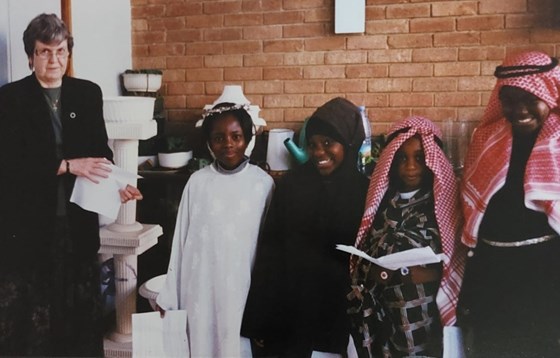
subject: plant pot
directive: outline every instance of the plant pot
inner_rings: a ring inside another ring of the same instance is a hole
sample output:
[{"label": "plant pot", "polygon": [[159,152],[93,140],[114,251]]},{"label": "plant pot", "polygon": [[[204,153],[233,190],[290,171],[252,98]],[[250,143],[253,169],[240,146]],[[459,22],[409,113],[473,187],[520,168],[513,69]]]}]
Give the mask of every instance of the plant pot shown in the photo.
[{"label": "plant pot", "polygon": [[162,82],[162,74],[134,73],[123,73],[123,84],[127,91],[132,92],[155,92],[159,90],[161,86]]},{"label": "plant pot", "polygon": [[158,161],[160,166],[164,168],[175,169],[183,167],[187,165],[189,161],[193,156],[192,151],[187,151],[185,152],[164,153],[162,152],[158,153]]},{"label": "plant pot", "polygon": [[112,97],[103,97],[103,113],[104,119],[108,122],[121,122],[119,123],[128,122],[142,122],[151,120],[153,117],[155,98],[151,97],[114,96]]}]

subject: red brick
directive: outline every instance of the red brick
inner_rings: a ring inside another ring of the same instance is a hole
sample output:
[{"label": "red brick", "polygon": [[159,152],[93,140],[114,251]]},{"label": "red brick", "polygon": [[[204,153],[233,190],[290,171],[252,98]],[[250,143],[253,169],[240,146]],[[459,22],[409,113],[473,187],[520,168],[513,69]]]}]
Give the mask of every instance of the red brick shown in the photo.
[{"label": "red brick", "polygon": [[480,94],[476,92],[459,92],[451,93],[448,92],[444,93],[435,93],[435,107],[452,106],[460,107],[469,106],[477,106],[481,105]]},{"label": "red brick", "polygon": [[222,69],[217,69],[197,68],[199,69],[187,70],[186,73],[186,80],[190,82],[214,81],[219,81],[224,79],[224,74],[223,76],[224,70]]},{"label": "red brick", "polygon": [[162,55],[170,56],[185,55],[185,44],[158,44],[156,45],[148,45],[148,52],[150,56],[164,56]]},{"label": "red brick", "polygon": [[478,16],[466,17],[457,19],[457,30],[460,31],[493,30],[503,29],[505,21],[503,15],[488,15],[486,16]]},{"label": "red brick", "polygon": [[203,3],[203,12],[207,14],[235,14],[240,12],[241,10],[242,1],[207,1]]},{"label": "red brick", "polygon": [[292,52],[300,52],[304,50],[304,41],[300,39],[293,39],[288,40],[280,39],[278,40],[265,40],[263,44],[263,52],[268,52],[266,53],[275,52],[287,53]]},{"label": "red brick", "polygon": [[263,71],[263,79],[268,80],[286,80],[303,79],[303,71],[301,67],[273,67],[271,68],[265,68]]},{"label": "red brick", "polygon": [[257,94],[261,95],[266,94],[275,94],[282,93],[283,85],[283,81],[269,81],[271,80],[263,81],[252,81],[248,80],[250,81],[245,81],[244,89],[244,93],[249,94]]},{"label": "red brick", "polygon": [[325,64],[329,65],[344,64],[354,64],[367,63],[367,52],[363,51],[340,51],[336,52],[334,51],[330,51],[325,54]]},{"label": "red brick", "polygon": [[389,68],[389,76],[392,77],[428,77],[433,75],[433,65],[429,63],[410,63],[402,64],[391,64]]},{"label": "red brick", "polygon": [[224,25],[229,27],[230,26],[248,26],[263,25],[263,18],[262,14],[254,13],[250,13],[248,14],[240,14],[224,15]]},{"label": "red brick", "polygon": [[224,69],[224,80],[229,81],[238,81],[255,80],[259,80],[263,78],[263,73],[262,69],[258,68],[247,68],[241,67],[239,68],[228,68]]},{"label": "red brick", "polygon": [[183,95],[196,94],[201,92],[204,88],[203,82],[192,82],[182,83],[175,82],[167,84],[168,95]]},{"label": "red brick", "polygon": [[[464,121],[472,121],[476,123],[479,123],[481,118],[482,118],[484,111],[484,107],[461,107],[457,108],[457,118],[458,118]],[[482,103],[486,103],[488,102],[484,102]]]},{"label": "red brick", "polygon": [[193,2],[185,3],[173,2],[166,5],[165,16],[172,16],[170,17],[178,16],[197,15],[202,14],[202,3],[191,3]]},{"label": "red brick", "polygon": [[477,62],[449,62],[445,63],[434,63],[434,76],[476,76],[480,75],[480,64]]},{"label": "red brick", "polygon": [[[432,3],[432,16],[436,17],[445,16],[455,16],[476,15],[478,10],[478,1],[447,1],[439,3]],[[483,0],[480,2],[489,1],[495,2],[499,0]]]},{"label": "red brick", "polygon": [[[323,7],[325,5],[324,0],[284,0],[283,3],[283,8],[286,9],[290,10],[297,9],[306,9]],[[268,0],[263,0],[266,1]]]},{"label": "red brick", "polygon": [[282,26],[253,26],[251,27],[243,27],[243,39],[249,40],[278,39],[282,38]]},{"label": "red brick", "polygon": [[505,20],[505,28],[529,28],[534,27],[540,24],[541,19],[537,15],[533,14],[509,14],[511,15],[506,15]]},{"label": "red brick", "polygon": [[421,4],[411,4],[391,5],[387,6],[386,13],[387,18],[411,18],[430,17],[430,3]]},{"label": "red brick", "polygon": [[412,113],[410,108],[374,108],[370,110],[369,115],[370,121],[372,121],[372,132],[374,135],[379,134],[386,134],[392,122],[400,121],[407,117],[409,117]]},{"label": "red brick", "polygon": [[320,36],[324,36],[328,34],[326,25],[322,23],[310,23],[308,24],[288,24],[283,26],[283,37],[285,38],[313,37]]},{"label": "red brick", "polygon": [[319,8],[315,9],[307,10],[304,13],[304,22],[308,23],[319,22],[330,22],[333,17],[333,10],[330,8],[327,9],[323,8]]},{"label": "red brick", "polygon": [[364,80],[348,79],[341,80],[331,80],[326,82],[325,91],[327,93],[346,93],[367,92],[367,80],[363,79]]},{"label": "red brick", "polygon": [[244,56],[244,66],[248,67],[263,66],[278,66],[283,64],[284,62],[283,60],[284,58],[282,54],[250,54]]},{"label": "red brick", "polygon": [[348,38],[347,43],[347,47],[349,50],[356,49],[384,49],[388,48],[387,41],[387,35],[372,35],[366,36],[352,37]]},{"label": "red brick", "polygon": [[534,29],[531,33],[531,43],[556,43],[560,42],[560,31],[557,29]]},{"label": "red brick", "polygon": [[[181,30],[171,30],[166,32],[166,42],[183,42],[198,41],[202,41],[202,31],[198,29],[185,29]],[[133,42],[135,42],[134,40],[133,38]]]},{"label": "red brick", "polygon": [[509,13],[518,13],[525,12],[527,9],[526,5],[528,0],[509,0],[505,1],[487,0],[481,0],[479,10],[481,14]]},{"label": "red brick", "polygon": [[370,21],[366,23],[366,34],[378,34],[401,33],[409,33],[409,20],[403,19],[394,19],[392,20],[382,20]]},{"label": "red brick", "polygon": [[203,29],[203,40],[206,41],[225,41],[223,42],[230,41],[240,40],[243,38],[242,29],[240,28],[233,29],[231,28],[221,28],[217,29]]},{"label": "red brick", "polygon": [[262,22],[266,25],[278,25],[285,24],[302,23],[304,19],[304,11],[279,11],[281,12],[265,13],[263,15],[264,18]]},{"label": "red brick", "polygon": [[412,52],[412,62],[435,62],[452,61],[456,61],[458,57],[458,52],[457,48],[429,48],[425,49],[414,49]]},{"label": "red brick", "polygon": [[[187,28],[200,28],[205,29],[221,28],[223,25],[224,19],[223,15],[213,15],[199,14],[201,15],[186,16],[186,24]],[[212,24],[215,26],[209,27],[208,25]]]},{"label": "red brick", "polygon": [[485,32],[481,33],[481,45],[500,45],[507,44],[510,46],[516,44],[525,44],[530,42],[531,34],[531,29],[521,29],[517,30],[506,30],[489,32]]},{"label": "red brick", "polygon": [[324,54],[321,52],[303,52],[299,53],[288,53],[283,55],[283,63],[286,65],[322,65],[325,63],[324,58]]},{"label": "red brick", "polygon": [[373,50],[368,52],[368,63],[387,63],[408,62],[412,61],[412,49],[389,49],[387,50]]},{"label": "red brick", "polygon": [[265,12],[270,11],[277,11],[282,10],[282,0],[265,0],[267,1],[259,0],[243,0],[242,7],[243,11],[248,12],[256,12],[261,11]]},{"label": "red brick", "polygon": [[371,93],[359,94],[351,93],[346,97],[351,101],[357,105],[364,105],[366,108],[368,113],[368,117],[371,123],[375,119],[372,115],[372,108],[387,108],[389,104],[389,95],[385,93]]},{"label": "red brick", "polygon": [[388,39],[388,43],[391,48],[409,48],[432,47],[432,34],[404,34],[402,35],[390,35]]},{"label": "red brick", "polygon": [[366,7],[366,11],[365,13],[366,17],[366,21],[378,20],[387,18],[386,17],[386,7],[384,6],[373,6],[368,4]]},{"label": "red brick", "polygon": [[163,81],[164,83],[173,82],[181,82],[186,80],[186,70],[181,69],[175,70],[165,69],[163,72]]},{"label": "red brick", "polygon": [[455,19],[451,18],[421,18],[417,19],[410,19],[410,33],[421,33],[428,32],[426,33],[439,32],[449,32],[455,30]]},{"label": "red brick", "polygon": [[288,94],[303,93],[325,93],[325,82],[321,80],[308,80],[304,81],[298,80],[300,81],[284,81],[284,93]]},{"label": "red brick", "polygon": [[319,67],[313,66],[315,67],[308,67],[304,68],[304,78],[309,79],[315,79],[322,78],[326,79],[343,78],[345,77],[345,66],[329,66],[325,65]]},{"label": "red brick", "polygon": [[166,62],[167,68],[176,69],[180,69],[199,68],[203,66],[204,57],[200,56],[176,56],[172,57],[167,57]]},{"label": "red brick", "polygon": [[344,50],[346,46],[345,38],[341,37],[323,37],[325,38],[320,38],[304,39],[305,51],[321,51],[340,50]]},{"label": "red brick", "polygon": [[425,107],[434,106],[433,95],[429,93],[391,93],[389,96],[390,107]]},{"label": "red brick", "polygon": [[444,77],[437,78],[432,77],[428,78],[417,78],[413,79],[413,92],[427,92],[452,91],[456,91],[457,87],[457,79],[452,77],[453,78],[442,78]]},{"label": "red brick", "polygon": [[459,78],[458,87],[459,91],[490,91],[494,86],[496,82],[496,78],[492,76],[479,76],[475,77],[469,77]]},{"label": "red brick", "polygon": [[346,68],[346,78],[379,78],[388,76],[388,65],[382,64],[369,64],[365,65],[348,65]]},{"label": "red brick", "polygon": [[280,108],[285,107],[283,108],[302,107],[303,105],[303,96],[298,95],[273,94],[275,95],[265,95],[263,99],[264,106],[268,108]]},{"label": "red brick", "polygon": [[481,36],[479,32],[457,32],[453,33],[438,33],[434,34],[434,38],[433,42],[435,47],[452,47],[474,45],[479,45],[481,40],[480,41],[480,36]]},{"label": "red brick", "polygon": [[209,55],[204,57],[204,63],[205,67],[239,67],[243,66],[243,55]]},{"label": "red brick", "polygon": [[187,43],[186,50],[187,54],[192,55],[216,55],[223,54],[223,44],[220,42],[195,42],[193,43]]},{"label": "red brick", "polygon": [[[412,109],[412,115],[424,117],[434,122],[442,121],[446,120],[450,118],[457,118],[457,108],[436,107],[438,108],[416,108]],[[437,122],[436,125],[440,125]]]},{"label": "red brick", "polygon": [[254,53],[258,53],[262,52],[262,42],[258,41],[235,41],[231,42],[227,42],[223,44],[223,54],[239,54]]},{"label": "red brick", "polygon": [[500,46],[489,46],[485,47],[481,46],[469,48],[459,48],[459,61],[472,61],[495,60],[502,60],[505,56],[505,48]]},{"label": "red brick", "polygon": [[372,79],[368,81],[368,87],[367,92],[410,92],[412,89],[412,79],[408,78],[378,78],[376,79]]}]

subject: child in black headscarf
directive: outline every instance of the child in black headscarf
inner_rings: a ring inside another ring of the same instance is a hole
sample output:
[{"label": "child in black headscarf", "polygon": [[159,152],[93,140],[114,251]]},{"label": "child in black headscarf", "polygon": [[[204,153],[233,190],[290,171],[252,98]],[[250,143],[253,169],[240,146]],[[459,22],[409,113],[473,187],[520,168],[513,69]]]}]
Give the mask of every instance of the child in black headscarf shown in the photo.
[{"label": "child in black headscarf", "polygon": [[368,179],[357,170],[358,151],[365,137],[360,112],[354,104],[344,98],[335,98],[318,108],[309,119],[306,128],[307,150],[310,158],[308,162],[296,168],[282,179],[274,196],[262,236],[253,273],[252,284],[245,311],[242,334],[254,339],[253,355],[258,356],[309,357],[314,351],[346,355],[350,326],[346,310],[347,301],[345,297],[350,285],[348,255],[335,249],[336,243],[353,245],[363,212]]}]

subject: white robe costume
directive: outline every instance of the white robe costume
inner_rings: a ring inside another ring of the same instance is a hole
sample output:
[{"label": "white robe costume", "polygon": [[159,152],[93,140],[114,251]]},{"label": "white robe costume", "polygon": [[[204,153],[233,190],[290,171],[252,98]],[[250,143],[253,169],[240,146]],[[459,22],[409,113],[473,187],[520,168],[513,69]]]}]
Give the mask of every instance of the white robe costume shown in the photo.
[{"label": "white robe costume", "polygon": [[183,309],[187,311],[187,333],[191,357],[239,357],[252,355],[248,339],[240,337],[240,328],[249,288],[258,236],[271,198],[274,186],[272,178],[257,166],[248,164],[237,173],[225,174],[219,172],[213,164],[193,173],[184,189],[178,212],[169,266],[165,283],[157,298],[157,304],[165,310]]}]

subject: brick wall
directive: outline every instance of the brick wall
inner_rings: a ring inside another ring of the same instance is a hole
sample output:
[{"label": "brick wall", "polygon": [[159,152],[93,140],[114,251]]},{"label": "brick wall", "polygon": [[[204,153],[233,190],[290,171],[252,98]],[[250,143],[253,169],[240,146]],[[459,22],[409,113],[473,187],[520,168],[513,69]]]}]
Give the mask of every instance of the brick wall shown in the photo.
[{"label": "brick wall", "polygon": [[226,84],[240,84],[251,102],[262,107],[261,115],[267,122],[269,128],[282,127],[299,128],[304,118],[312,113],[315,108],[334,96],[343,96],[358,104],[366,105],[375,133],[384,131],[390,123],[412,114],[423,115],[435,121],[448,119],[474,121],[480,117],[494,83],[493,71],[508,52],[537,48],[555,56],[560,53],[560,12],[554,0],[464,0],[444,1],[404,0],[366,0],[366,33],[334,35],[334,0],[132,0],[132,35],[134,68],[158,68],[164,70],[164,85],[162,89],[168,121],[178,124],[190,124],[200,118],[202,108],[216,99]]}]

